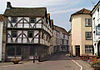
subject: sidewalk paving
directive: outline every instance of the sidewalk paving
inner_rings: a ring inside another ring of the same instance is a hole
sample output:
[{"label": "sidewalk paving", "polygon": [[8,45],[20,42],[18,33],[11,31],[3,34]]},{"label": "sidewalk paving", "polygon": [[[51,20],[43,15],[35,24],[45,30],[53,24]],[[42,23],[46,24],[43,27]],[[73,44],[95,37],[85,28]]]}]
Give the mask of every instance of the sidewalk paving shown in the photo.
[{"label": "sidewalk paving", "polygon": [[[0,66],[4,66],[13,65],[17,65],[12,62],[2,62],[1,61]],[[19,64],[25,64],[33,61],[20,61]]]},{"label": "sidewalk paving", "polygon": [[85,61],[80,60],[76,60],[83,68],[83,70],[94,70],[91,66],[90,64],[89,64]]},{"label": "sidewalk paving", "polygon": [[0,66],[10,65],[13,65],[13,63],[11,62],[2,62],[1,61]]},{"label": "sidewalk paving", "polygon": [[88,62],[87,64],[87,62],[82,60],[78,57],[71,57],[71,58],[80,64],[83,68],[82,70],[94,70]]}]

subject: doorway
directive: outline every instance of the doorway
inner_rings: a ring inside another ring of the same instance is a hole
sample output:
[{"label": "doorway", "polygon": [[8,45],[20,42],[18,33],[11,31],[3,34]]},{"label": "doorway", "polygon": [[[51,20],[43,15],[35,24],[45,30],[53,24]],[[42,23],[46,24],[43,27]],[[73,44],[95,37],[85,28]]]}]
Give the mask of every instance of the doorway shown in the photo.
[{"label": "doorway", "polygon": [[80,56],[80,45],[77,45],[75,46],[76,50],[76,56]]},{"label": "doorway", "polygon": [[100,40],[98,43],[98,49],[97,47],[98,52],[98,56],[100,56]]},{"label": "doorway", "polygon": [[23,46],[22,49],[22,60],[28,60],[29,59],[29,55],[30,51],[29,52],[30,48],[27,46]]}]

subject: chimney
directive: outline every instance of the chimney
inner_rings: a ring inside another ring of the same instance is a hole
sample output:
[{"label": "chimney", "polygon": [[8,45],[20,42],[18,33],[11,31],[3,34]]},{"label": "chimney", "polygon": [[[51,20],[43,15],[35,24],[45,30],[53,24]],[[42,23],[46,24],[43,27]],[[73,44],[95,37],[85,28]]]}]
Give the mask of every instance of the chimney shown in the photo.
[{"label": "chimney", "polygon": [[7,2],[7,9],[11,9],[12,7],[10,2]]}]

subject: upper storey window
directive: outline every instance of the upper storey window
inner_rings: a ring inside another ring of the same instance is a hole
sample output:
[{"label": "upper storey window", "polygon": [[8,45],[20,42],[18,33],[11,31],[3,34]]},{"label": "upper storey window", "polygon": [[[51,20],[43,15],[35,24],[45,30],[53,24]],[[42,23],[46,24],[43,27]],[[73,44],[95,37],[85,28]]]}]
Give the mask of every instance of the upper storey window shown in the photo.
[{"label": "upper storey window", "polygon": [[90,18],[86,18],[85,21],[85,26],[87,27],[91,27],[92,25],[92,20]]},{"label": "upper storey window", "polygon": [[11,17],[11,21],[12,23],[16,23],[17,21],[17,17]]},{"label": "upper storey window", "polygon": [[13,37],[17,37],[17,31],[11,31],[11,36]]},{"label": "upper storey window", "polygon": [[28,31],[28,37],[31,38],[33,37],[33,32],[32,31]]},{"label": "upper storey window", "polygon": [[92,38],[92,32],[86,32],[85,35],[86,40],[91,40]]},{"label": "upper storey window", "polygon": [[85,21],[85,26],[87,27],[91,27],[92,25],[92,20],[90,18],[86,18]]},{"label": "upper storey window", "polygon": [[36,22],[36,18],[30,17],[30,23],[35,23]]}]

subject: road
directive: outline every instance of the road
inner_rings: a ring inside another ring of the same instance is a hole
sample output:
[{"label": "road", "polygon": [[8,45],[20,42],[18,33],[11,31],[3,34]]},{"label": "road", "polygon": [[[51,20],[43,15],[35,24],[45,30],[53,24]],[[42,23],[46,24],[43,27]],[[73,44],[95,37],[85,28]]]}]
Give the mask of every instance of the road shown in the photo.
[{"label": "road", "polygon": [[[10,65],[0,66],[0,70],[94,70],[90,67],[90,65],[85,62],[80,60],[76,58],[71,58],[67,55],[69,54],[61,53],[57,53],[59,54],[56,54],[50,57],[48,61],[42,62],[40,62],[32,63],[32,61],[26,62],[28,63],[14,65]],[[82,69],[81,68],[82,66]]]}]

